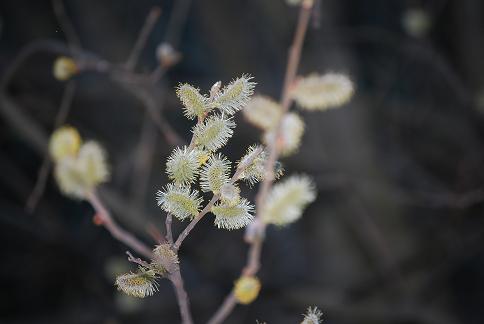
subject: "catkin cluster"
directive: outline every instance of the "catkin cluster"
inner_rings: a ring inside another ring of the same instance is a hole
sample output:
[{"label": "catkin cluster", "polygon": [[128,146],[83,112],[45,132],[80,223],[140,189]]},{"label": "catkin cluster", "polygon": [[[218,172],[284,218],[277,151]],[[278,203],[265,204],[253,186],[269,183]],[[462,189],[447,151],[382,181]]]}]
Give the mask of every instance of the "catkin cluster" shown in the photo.
[{"label": "catkin cluster", "polygon": [[78,131],[72,127],[65,126],[56,130],[52,135],[49,142],[49,152],[54,163],[54,174],[58,185],[62,192],[66,195],[76,199],[83,199],[100,184],[106,182],[109,178],[109,171],[104,150],[97,142],[89,141],[83,143]]},{"label": "catkin cluster", "polygon": [[176,89],[176,93],[182,103],[184,115],[190,119],[198,119],[192,130],[193,137],[189,146],[175,148],[166,162],[166,172],[171,182],[157,192],[157,202],[160,207],[180,220],[192,219],[199,214],[204,204],[201,192],[212,193],[216,198],[216,202],[211,206],[210,210],[215,216],[214,224],[219,228],[231,230],[245,227],[253,218],[253,205],[240,195],[239,180],[243,180],[252,185],[263,178],[264,164],[267,157],[263,147],[256,145],[249,147],[246,154],[235,164],[218,151],[227,144],[228,140],[232,137],[236,125],[233,119],[235,113],[245,107],[253,93],[255,84],[249,76],[243,75],[222,88],[220,82],[215,83],[208,95],[201,94],[200,90],[188,84],[182,84]]}]

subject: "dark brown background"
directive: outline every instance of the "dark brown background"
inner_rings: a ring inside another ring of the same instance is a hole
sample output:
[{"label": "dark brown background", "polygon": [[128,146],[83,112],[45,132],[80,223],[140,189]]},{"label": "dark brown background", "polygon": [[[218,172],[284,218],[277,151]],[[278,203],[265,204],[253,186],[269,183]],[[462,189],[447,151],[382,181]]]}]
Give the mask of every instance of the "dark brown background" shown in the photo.
[{"label": "dark brown background", "polygon": [[[306,306],[317,305],[324,311],[325,323],[458,323],[475,324],[484,322],[484,219],[483,210],[484,116],[484,2],[477,0],[404,1],[372,0],[322,0],[320,28],[309,31],[300,69],[302,73],[333,71],[349,73],[358,88],[353,101],[342,109],[319,113],[304,114],[308,126],[300,153],[284,161],[287,174],[302,172],[313,175],[320,194],[299,222],[282,230],[270,229],[264,246],[261,297],[250,307],[238,307],[227,323],[255,323],[256,318],[273,324],[298,323]],[[113,287],[113,275],[129,268],[124,255],[125,247],[112,239],[104,229],[93,225],[90,206],[62,197],[51,178],[35,214],[25,213],[24,204],[33,186],[43,157],[25,129],[1,115],[0,125],[0,323],[175,323],[179,321],[174,295],[168,282],[162,282],[158,294],[141,301],[125,298]],[[213,1],[193,1],[179,44],[184,60],[170,71],[159,87],[159,108],[174,128],[188,140],[191,123],[184,119],[173,89],[178,82],[190,82],[207,91],[217,79],[226,82],[243,73],[251,73],[258,83],[257,92],[278,97],[297,12],[281,0]],[[86,73],[76,78],[78,86],[67,122],[79,128],[84,137],[100,140],[109,153],[114,179],[103,189],[115,193],[120,200],[110,205],[121,223],[151,243],[145,229],[149,222],[162,228],[163,214],[155,205],[155,191],[166,183],[163,164],[171,148],[158,133],[145,195],[140,200],[137,193],[142,192],[133,167],[144,117],[143,106],[129,93],[99,73]],[[156,65],[154,49],[166,37],[167,21],[174,4],[170,1],[93,1],[67,0],[66,7],[84,47],[113,62],[124,62],[151,6],[160,5],[164,11],[142,55],[137,71],[150,70]],[[243,231],[228,232],[214,228],[210,216],[202,221],[181,251],[183,270],[196,322],[205,322],[229,290],[245,260],[246,247],[242,242]],[[52,78],[51,68],[55,55],[43,52],[31,56],[16,73],[6,89],[21,115],[29,117],[44,134],[51,133],[64,85]],[[6,71],[24,45],[39,39],[65,40],[48,1],[4,0],[0,2],[0,71]],[[400,22],[405,11],[413,7],[424,8],[433,19],[428,34],[419,39],[406,34]],[[237,131],[225,153],[235,161],[247,146],[257,141],[259,133],[239,116]],[[245,194],[253,200],[254,191]]]}]

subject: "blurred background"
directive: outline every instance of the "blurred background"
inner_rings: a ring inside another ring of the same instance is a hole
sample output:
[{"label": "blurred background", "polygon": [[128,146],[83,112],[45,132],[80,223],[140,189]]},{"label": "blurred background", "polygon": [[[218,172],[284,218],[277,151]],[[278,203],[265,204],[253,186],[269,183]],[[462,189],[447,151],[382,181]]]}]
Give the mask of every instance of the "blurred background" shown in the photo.
[{"label": "blurred background", "polygon": [[[300,74],[335,71],[349,74],[357,88],[350,105],[321,113],[304,113],[307,129],[299,153],[283,161],[286,173],[308,173],[315,179],[319,195],[300,221],[284,229],[270,228],[263,251],[262,292],[256,302],[247,307],[238,306],[226,323],[299,323],[307,306],[320,306],[326,323],[472,324],[484,322],[484,186],[484,2],[480,0],[365,0],[322,0],[317,3],[303,51]],[[101,1],[67,0],[63,2],[15,0],[0,1],[0,252],[0,323],[179,323],[178,307],[169,281],[162,281],[159,294],[140,300],[119,294],[113,284],[116,275],[134,269],[125,256],[126,247],[114,240],[104,228],[93,225],[93,210],[87,203],[75,201],[61,195],[50,174],[43,190],[31,197],[45,156],[47,138],[59,120],[78,128],[84,138],[99,140],[107,150],[112,168],[112,181],[102,187],[101,195],[117,220],[149,244],[154,244],[150,233],[163,230],[164,214],[155,203],[155,192],[167,182],[163,164],[177,142],[189,141],[191,122],[185,119],[173,88],[180,82],[190,82],[207,92],[216,80],[228,81],[247,72],[257,81],[256,92],[279,98],[287,56],[299,10],[282,0],[208,1],[173,0]],[[243,230],[229,232],[215,228],[211,217],[205,217],[186,241],[181,251],[182,270],[196,322],[205,322],[220,304],[245,262],[247,247],[242,241]],[[164,41],[181,53],[181,61],[148,84],[97,68],[79,75],[68,82],[60,82],[51,75],[55,58],[72,51],[87,59],[111,64],[132,74],[149,75],[160,65],[155,52]],[[236,134],[223,152],[236,161],[250,144],[258,141],[260,133],[238,114]],[[133,69],[125,64],[151,9],[158,5],[162,10]],[[255,190],[243,192],[253,201]],[[176,233],[186,225],[176,221]]]}]

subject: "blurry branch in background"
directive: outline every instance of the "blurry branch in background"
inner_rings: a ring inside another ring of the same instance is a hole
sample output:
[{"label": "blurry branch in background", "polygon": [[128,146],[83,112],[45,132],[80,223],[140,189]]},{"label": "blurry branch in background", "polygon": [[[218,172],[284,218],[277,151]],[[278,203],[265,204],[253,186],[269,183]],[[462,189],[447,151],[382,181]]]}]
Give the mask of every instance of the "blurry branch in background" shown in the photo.
[{"label": "blurry branch in background", "polygon": [[[29,213],[32,213],[35,209],[41,196],[43,195],[50,171],[52,165],[51,160],[48,154],[44,154],[43,160],[40,168],[38,174],[36,182],[32,191],[28,199],[26,204],[26,208]],[[59,111],[58,111],[54,125],[54,130],[64,124],[71,106],[75,91],[76,86],[75,81],[71,80],[67,84],[65,88],[60,107]]]},{"label": "blurry branch in background", "polygon": [[[45,154],[33,189],[26,203],[26,209],[30,214],[34,211],[45,189],[46,182],[47,182],[51,167],[51,161],[49,155]],[[71,50],[81,49],[81,43],[79,38],[65,12],[64,3],[60,0],[53,0],[52,5],[57,19],[61,25],[67,40],[69,46]],[[54,130],[64,124],[70,110],[75,93],[76,87],[76,82],[73,80],[69,80],[66,85],[61,102],[60,108],[55,119],[54,126]]]},{"label": "blurry branch in background", "polygon": [[138,61],[140,54],[145,47],[149,36],[160,16],[161,12],[160,8],[156,7],[150,11],[147,17],[144,25],[140,32],[139,36],[125,64],[125,68],[128,70],[133,70]]},{"label": "blurry branch in background", "polygon": [[93,191],[88,195],[87,199],[96,211],[95,217],[98,218],[97,222],[104,227],[110,232],[113,237],[122,242],[126,245],[131,248],[138,253],[148,258],[152,257],[152,253],[150,248],[136,238],[130,233],[122,228],[114,221],[109,212],[99,198],[97,194]]},{"label": "blurry branch in background", "polygon": [[[94,54],[82,49],[80,40],[67,15],[62,1],[54,0],[52,4],[57,18],[62,27],[68,41],[68,49],[61,43],[50,41],[40,41],[32,43],[23,48],[6,72],[2,81],[1,94],[3,106],[8,105],[8,86],[16,71],[23,63],[27,59],[32,55],[42,51],[56,53],[62,55],[71,55],[76,60],[69,63],[68,58],[57,59],[56,65],[69,64],[73,65],[72,76],[80,72],[92,70],[108,75],[112,80],[133,94],[143,103],[149,116],[147,123],[154,123],[165,136],[166,139],[172,146],[184,142],[165,120],[159,114],[159,96],[155,96],[156,88],[155,83],[158,79],[153,79],[148,75],[137,74],[131,71],[134,67],[150,33],[160,14],[160,8],[154,8],[150,13],[126,64],[127,68],[120,67],[99,58]],[[50,168],[47,155],[45,156],[33,191],[27,202],[27,210],[33,211],[44,190],[46,179]],[[69,80],[64,96],[63,102],[55,123],[56,127],[65,122],[65,119],[75,92],[75,80]],[[162,72],[178,62],[179,56],[173,50],[169,59],[161,56],[159,65],[163,68]],[[142,139],[152,139],[143,141],[140,145],[145,142],[153,143],[156,135],[155,130],[150,128],[149,136],[143,136]],[[26,130],[32,131],[30,127],[18,125]],[[72,75],[67,74],[61,78],[69,79]],[[140,179],[137,175],[132,179]],[[140,178],[146,179],[147,175]],[[139,152],[147,152],[140,149]],[[150,127],[141,128],[145,130]]]},{"label": "blurry branch in background", "polygon": [[52,0],[52,6],[56,17],[67,40],[68,45],[72,50],[81,49],[82,47],[80,38],[77,33],[71,21],[66,13],[65,7],[63,1],[64,0]]}]

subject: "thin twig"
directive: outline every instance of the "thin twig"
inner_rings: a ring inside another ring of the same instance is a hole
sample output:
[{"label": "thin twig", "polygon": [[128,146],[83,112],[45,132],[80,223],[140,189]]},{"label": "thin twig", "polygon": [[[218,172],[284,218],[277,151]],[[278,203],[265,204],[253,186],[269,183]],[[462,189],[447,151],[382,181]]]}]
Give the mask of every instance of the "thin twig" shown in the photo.
[{"label": "thin twig", "polygon": [[140,55],[142,51],[145,47],[149,36],[151,32],[159,18],[161,14],[161,9],[158,7],[154,7],[150,11],[140,32],[136,42],[125,64],[125,68],[132,71],[137,63]]},{"label": "thin twig", "polygon": [[167,242],[171,245],[173,245],[173,241],[172,226],[172,220],[173,218],[171,213],[167,213],[166,219],[165,222],[166,235],[165,237]]},{"label": "thin twig", "polygon": [[176,252],[180,247],[181,245],[184,240],[193,229],[200,220],[210,211],[212,207],[215,203],[220,197],[219,195],[213,195],[212,199],[207,204],[203,209],[187,226],[179,235],[176,241],[173,246],[173,248]]},{"label": "thin twig", "polygon": [[177,300],[180,310],[182,321],[183,324],[193,324],[193,320],[191,314],[189,306],[189,299],[185,289],[184,290],[184,285],[180,270],[178,266],[175,271],[169,277],[174,286]]},{"label": "thin twig", "polygon": [[128,261],[138,264],[146,268],[148,268],[151,266],[147,262],[139,258],[135,258],[129,251],[126,251],[126,253],[128,256]]},{"label": "thin twig", "polygon": [[109,212],[104,205],[95,192],[91,192],[86,197],[89,202],[95,210],[97,215],[101,221],[101,225],[105,227],[111,234],[115,238],[122,242],[131,248],[138,253],[150,259],[152,258],[152,252],[150,248],[144,243],[140,241],[130,233],[120,227],[114,220],[111,216]]},{"label": "thin twig", "polygon": [[[292,101],[290,95],[290,90],[296,76],[301,54],[302,48],[311,14],[313,4],[313,0],[304,0],[301,6],[297,26],[292,45],[290,48],[281,100],[283,115],[288,111]],[[281,131],[281,118],[276,129],[276,134],[273,141],[268,144],[269,157],[265,165],[265,176],[256,198],[256,211],[262,210],[271,187],[274,180],[274,166],[279,154],[277,144],[277,140]],[[248,276],[252,276],[256,274],[260,266],[260,259],[266,225],[261,220],[261,215],[259,211],[256,216],[254,223],[256,227],[256,235],[251,239],[249,252],[246,267],[242,270],[242,274]],[[225,299],[221,306],[207,323],[212,324],[218,324],[223,322],[229,315],[237,303],[232,291]]]},{"label": "thin twig", "polygon": [[[52,164],[49,155],[47,151],[44,155],[42,163],[38,173],[37,179],[33,189],[27,201],[26,205],[26,209],[30,214],[34,211],[39,201],[43,194],[48,178]],[[57,114],[54,125],[54,129],[62,125],[65,121],[70,110],[75,91],[76,86],[75,81],[72,80],[68,82],[64,91],[61,103],[60,108]]]}]

